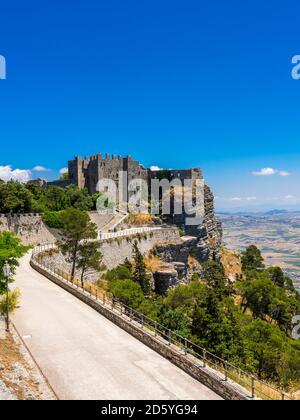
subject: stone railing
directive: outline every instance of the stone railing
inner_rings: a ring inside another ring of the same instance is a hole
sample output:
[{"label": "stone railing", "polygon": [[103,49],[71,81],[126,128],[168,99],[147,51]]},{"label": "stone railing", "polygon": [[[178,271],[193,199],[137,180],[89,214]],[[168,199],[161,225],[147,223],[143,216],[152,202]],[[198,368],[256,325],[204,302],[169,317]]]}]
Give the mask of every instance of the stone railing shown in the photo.
[{"label": "stone railing", "polygon": [[117,238],[128,237],[140,234],[148,233],[160,230],[161,230],[165,229],[161,227],[141,227],[139,228],[131,228],[114,232],[99,232],[98,235],[98,240],[105,240]]},{"label": "stone railing", "polygon": [[45,265],[38,257],[41,252],[55,248],[48,244],[35,248],[32,253],[31,265],[34,269],[87,304],[105,317],[148,346],[225,399],[230,400],[249,400],[254,399],[277,400],[286,400],[290,399],[285,393],[276,389],[254,377],[208,351],[146,316],[140,312],[136,311],[90,285],[81,287],[81,282],[77,279],[72,281],[70,275],[56,268],[52,265]]}]

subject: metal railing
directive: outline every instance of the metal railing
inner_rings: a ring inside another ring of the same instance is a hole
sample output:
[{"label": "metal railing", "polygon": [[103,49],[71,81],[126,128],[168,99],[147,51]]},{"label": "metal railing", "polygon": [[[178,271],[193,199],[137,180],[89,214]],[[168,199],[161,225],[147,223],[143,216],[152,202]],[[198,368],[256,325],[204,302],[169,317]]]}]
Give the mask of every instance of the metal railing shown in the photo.
[{"label": "metal railing", "polygon": [[160,339],[163,343],[169,346],[174,346],[187,357],[191,358],[199,368],[212,369],[219,379],[226,382],[231,381],[231,384],[236,384],[244,389],[249,398],[253,399],[276,400],[290,400],[293,398],[281,390],[279,390],[254,376],[246,372],[227,361],[211,353],[204,348],[194,343],[188,339],[176,333],[162,324],[153,320],[142,313],[126,305],[114,298],[109,294],[86,282],[82,287],[80,280],[76,279],[72,282],[70,273],[65,273],[63,270],[56,268],[54,264],[44,264],[42,260],[39,256],[41,252],[58,248],[53,244],[44,244],[37,247],[33,250],[31,260],[38,266],[61,281],[69,284],[91,298],[96,300],[99,304],[117,313],[123,317],[127,317],[128,322],[135,323],[135,325],[153,335],[156,339]]}]

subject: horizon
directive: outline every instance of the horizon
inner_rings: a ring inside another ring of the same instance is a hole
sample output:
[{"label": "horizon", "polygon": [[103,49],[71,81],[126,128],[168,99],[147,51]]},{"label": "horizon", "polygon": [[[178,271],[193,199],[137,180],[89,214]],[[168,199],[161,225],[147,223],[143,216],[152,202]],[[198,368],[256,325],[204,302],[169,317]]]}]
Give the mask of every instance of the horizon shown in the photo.
[{"label": "horizon", "polygon": [[0,30],[0,56],[6,60],[6,79],[0,81],[0,98],[2,153],[0,163],[0,177],[11,176],[21,180],[25,177],[57,179],[74,155],[89,155],[98,151],[132,156],[147,167],[171,168],[200,167],[216,198],[216,208],[234,211],[282,208],[287,209],[300,208],[299,169],[300,146],[298,142],[300,81],[292,77],[293,57],[300,53],[297,16],[300,6],[295,0],[282,4],[278,1],[272,2],[272,8],[256,0],[247,5],[232,0],[229,6],[220,0],[207,5],[191,0],[183,6],[179,1],[154,1],[147,5],[131,0],[125,5],[119,0],[96,2],[92,0],[60,3],[58,14],[56,1],[40,3],[36,0],[30,0],[24,5],[5,4],[2,8],[2,24]]}]

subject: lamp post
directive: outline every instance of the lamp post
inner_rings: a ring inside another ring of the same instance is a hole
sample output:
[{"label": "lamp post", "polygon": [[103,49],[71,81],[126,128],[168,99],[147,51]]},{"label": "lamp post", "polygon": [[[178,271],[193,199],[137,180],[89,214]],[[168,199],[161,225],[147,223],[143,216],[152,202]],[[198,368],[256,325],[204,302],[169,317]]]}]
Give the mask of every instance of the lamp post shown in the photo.
[{"label": "lamp post", "polygon": [[9,289],[8,284],[9,278],[11,274],[11,269],[9,264],[7,263],[9,262],[5,262],[3,269],[3,273],[6,280],[6,331],[9,332]]}]

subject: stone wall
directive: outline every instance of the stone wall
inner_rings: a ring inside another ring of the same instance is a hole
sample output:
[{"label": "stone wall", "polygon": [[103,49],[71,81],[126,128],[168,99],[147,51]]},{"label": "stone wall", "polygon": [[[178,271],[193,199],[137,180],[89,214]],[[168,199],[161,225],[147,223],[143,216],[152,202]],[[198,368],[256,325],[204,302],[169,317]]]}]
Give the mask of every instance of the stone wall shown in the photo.
[{"label": "stone wall", "polygon": [[169,346],[146,330],[131,322],[123,316],[110,309],[73,286],[60,280],[51,274],[45,271],[31,260],[31,266],[37,271],[94,309],[109,320],[143,343],[200,382],[215,392],[226,400],[248,400],[249,397],[244,389],[229,380],[226,382],[220,373],[209,368],[201,366],[200,362],[191,356],[187,356],[175,346]]},{"label": "stone wall", "polygon": [[52,243],[55,242],[58,236],[58,232],[54,229],[50,229],[44,224],[40,215],[36,214],[17,214],[15,215],[0,215],[0,231],[10,231],[15,233],[22,241],[26,245],[37,245],[41,243],[46,242]]},{"label": "stone wall", "polygon": [[181,240],[179,236],[177,228],[168,228],[160,230],[154,231],[144,234],[127,238],[122,238],[106,241],[102,244],[101,251],[103,255],[103,262],[106,266],[109,269],[113,268],[124,262],[125,258],[132,259],[132,247],[135,240],[138,240],[138,246],[143,255],[147,254],[155,245],[164,243],[175,244],[180,244]]}]

